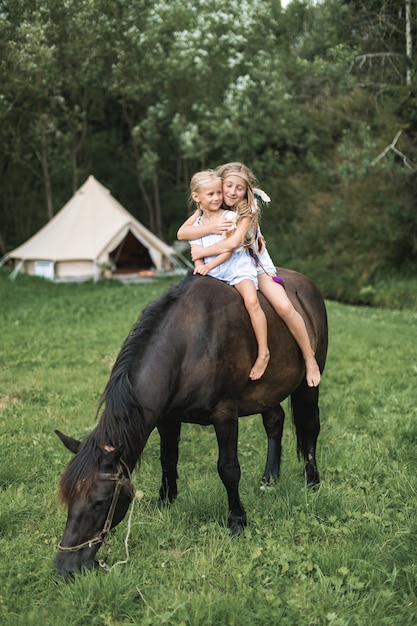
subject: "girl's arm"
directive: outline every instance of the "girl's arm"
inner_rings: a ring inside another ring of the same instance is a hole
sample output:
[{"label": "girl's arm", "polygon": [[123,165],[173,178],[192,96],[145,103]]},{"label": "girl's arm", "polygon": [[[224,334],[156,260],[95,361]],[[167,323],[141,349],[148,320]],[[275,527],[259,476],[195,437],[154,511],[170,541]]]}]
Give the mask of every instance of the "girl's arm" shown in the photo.
[{"label": "girl's arm", "polygon": [[239,222],[235,230],[228,236],[219,242],[208,247],[203,248],[195,245],[191,246],[191,256],[193,261],[204,258],[204,257],[217,255],[225,253],[232,253],[234,249],[242,245],[250,225],[250,217],[244,217]]},{"label": "girl's arm", "polygon": [[[203,237],[209,234],[222,234],[234,226],[234,222],[224,218],[213,224],[200,226],[198,231],[199,237]],[[182,225],[177,232],[177,240],[191,240],[195,239],[196,230],[193,225],[199,216],[199,210],[196,210]]]},{"label": "girl's arm", "polygon": [[[180,227],[177,232],[177,240],[191,240],[195,237],[196,231],[193,225],[199,216],[199,212],[197,209]],[[210,233],[204,233],[204,226],[199,226],[199,230],[198,233],[202,233],[202,237],[203,236]]]},{"label": "girl's arm", "polygon": [[[199,238],[209,234],[220,234],[228,230],[235,225],[235,223],[226,219],[222,219],[218,225],[210,225],[208,226],[200,225],[197,232],[194,225],[199,216],[200,211],[196,210],[183,224],[179,229],[177,233],[177,238],[180,240],[186,240],[193,241],[198,231],[198,238]],[[203,260],[204,256],[203,254],[201,258],[194,261],[194,273],[205,275],[212,269],[227,260],[231,256],[231,252],[221,255],[206,265]]]},{"label": "girl's arm", "polygon": [[216,258],[205,264],[198,260],[195,263],[194,274],[206,275],[210,270],[220,265],[230,258],[233,253],[227,253],[219,254]]}]

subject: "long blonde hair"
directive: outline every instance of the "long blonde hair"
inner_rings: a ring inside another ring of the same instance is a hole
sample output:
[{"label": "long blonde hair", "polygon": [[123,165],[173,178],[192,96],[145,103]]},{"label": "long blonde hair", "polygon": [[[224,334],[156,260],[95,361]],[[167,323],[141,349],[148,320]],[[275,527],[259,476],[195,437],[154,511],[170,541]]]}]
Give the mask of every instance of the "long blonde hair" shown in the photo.
[{"label": "long blonde hair", "polygon": [[249,217],[251,221],[247,232],[247,236],[245,242],[245,246],[251,245],[256,237],[259,221],[259,208],[254,193],[254,189],[257,184],[256,178],[252,171],[245,165],[239,162],[230,162],[225,164],[218,166],[215,171],[220,178],[224,181],[229,176],[237,176],[245,182],[246,186],[246,197],[236,204],[233,208],[237,215],[236,222],[238,222],[244,217]]}]

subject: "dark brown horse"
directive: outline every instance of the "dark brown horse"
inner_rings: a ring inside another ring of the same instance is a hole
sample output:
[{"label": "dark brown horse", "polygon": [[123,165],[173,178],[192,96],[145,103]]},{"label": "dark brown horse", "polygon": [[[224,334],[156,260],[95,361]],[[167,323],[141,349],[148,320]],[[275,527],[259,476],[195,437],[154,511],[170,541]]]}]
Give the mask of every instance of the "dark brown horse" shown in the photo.
[{"label": "dark brown horse", "polygon": [[[238,534],[246,524],[246,514],[239,496],[240,469],[237,451],[238,417],[261,412],[268,439],[267,458],[263,482],[274,482],[279,476],[284,412],[279,404],[290,395],[299,454],[304,458],[307,484],[316,485],[319,481],[316,459],[316,443],[320,428],[317,388],[309,388],[306,383],[304,363],[300,352],[288,329],[266,300],[260,296],[268,321],[268,337],[271,359],[265,374],[258,382],[249,381],[248,376],[257,353],[257,346],[248,315],[236,290],[216,279],[190,274],[147,307],[127,338],[117,358],[100,402],[98,413],[103,409],[98,424],[82,443],[57,432],[66,447],[75,454],[63,473],[60,483],[60,497],[68,505],[68,519],[55,561],[56,572],[62,576],[93,566],[95,554],[109,531],[125,517],[133,494],[130,474],[138,461],[150,434],[155,427],[159,430],[162,477],[159,500],[172,502],[177,494],[177,464],[181,422],[214,426],[218,442],[218,472],[227,492],[229,508],[228,524],[232,532]],[[327,317],[322,295],[310,280],[298,273],[280,269],[288,294],[296,308],[304,317],[320,368],[324,368],[327,349]]]}]

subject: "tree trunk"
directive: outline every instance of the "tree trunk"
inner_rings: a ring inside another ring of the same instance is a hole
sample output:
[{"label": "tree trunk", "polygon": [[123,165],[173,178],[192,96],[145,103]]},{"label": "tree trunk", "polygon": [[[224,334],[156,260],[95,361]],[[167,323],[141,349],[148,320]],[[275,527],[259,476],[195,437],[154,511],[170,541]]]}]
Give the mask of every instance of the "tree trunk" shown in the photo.
[{"label": "tree trunk", "polygon": [[411,0],[405,0],[406,10],[406,55],[407,59],[406,82],[407,86],[411,86],[412,62],[412,46],[411,23]]},{"label": "tree trunk", "polygon": [[149,230],[155,233],[155,224],[153,208],[152,203],[147,192],[142,179],[140,172],[139,161],[137,157],[137,169],[136,167],[138,184],[144,201],[148,211],[149,225]]},{"label": "tree trunk", "polygon": [[157,172],[156,171],[153,178],[154,196],[154,203],[155,221],[156,233],[159,238],[163,240],[163,234],[161,210],[160,202],[159,189],[159,181]]},{"label": "tree trunk", "polygon": [[36,155],[40,162],[42,167],[42,171],[44,184],[48,220],[51,220],[53,217],[53,212],[52,189],[51,178],[48,163],[48,146],[46,137],[45,133],[42,133],[42,137],[41,152],[36,151]]},{"label": "tree trunk", "polygon": [[142,178],[140,164],[140,157],[139,152],[133,133],[133,122],[129,114],[127,105],[125,100],[123,100],[122,105],[123,116],[128,127],[132,147],[135,159],[135,167],[136,177],[140,191],[141,191],[144,202],[147,209],[149,222],[148,227],[152,232],[155,232],[155,228],[154,211],[152,203],[147,192]]},{"label": "tree trunk", "polygon": [[[77,191],[79,184],[79,178],[78,155],[85,143],[87,137],[88,125],[88,99],[86,91],[84,91],[82,101],[82,123],[80,136],[78,141],[76,141],[77,137],[76,130],[74,130],[72,134],[73,138],[71,156],[72,160],[73,188],[73,194]],[[74,129],[78,128],[76,122],[74,122]]]}]

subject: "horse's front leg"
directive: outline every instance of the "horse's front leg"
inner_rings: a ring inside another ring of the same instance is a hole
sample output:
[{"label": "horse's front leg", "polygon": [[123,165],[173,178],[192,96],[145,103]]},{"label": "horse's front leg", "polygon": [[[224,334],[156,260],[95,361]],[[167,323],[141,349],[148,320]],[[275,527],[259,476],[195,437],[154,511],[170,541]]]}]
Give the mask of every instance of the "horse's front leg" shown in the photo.
[{"label": "horse's front leg", "polygon": [[282,445],[282,439],[285,415],[284,411],[280,405],[267,411],[262,412],[263,423],[268,438],[267,451],[267,459],[262,481],[261,489],[264,489],[278,480],[280,472]]},{"label": "horse's front leg", "polygon": [[162,479],[159,494],[159,504],[172,503],[177,495],[177,480],[178,478],[177,467],[179,452],[179,443],[180,439],[181,423],[178,421],[166,419],[161,421],[157,426],[160,436],[160,459],[162,471]]},{"label": "horse's front leg", "polygon": [[237,451],[238,433],[238,419],[236,406],[228,404],[222,405],[218,407],[213,415],[213,422],[217,438],[219,454],[217,467],[219,475],[226,489],[229,508],[228,525],[232,534],[239,535],[247,524],[246,513],[240,500],[238,488],[241,474]]}]

